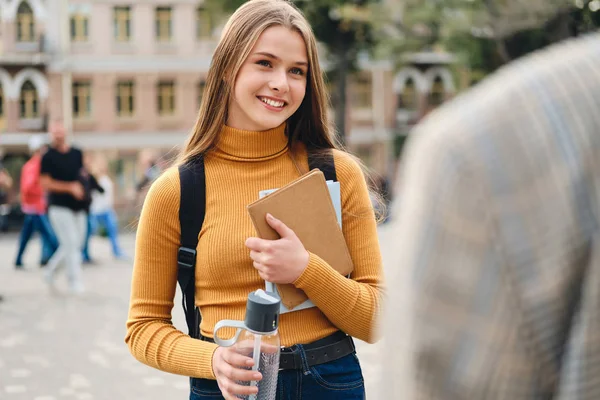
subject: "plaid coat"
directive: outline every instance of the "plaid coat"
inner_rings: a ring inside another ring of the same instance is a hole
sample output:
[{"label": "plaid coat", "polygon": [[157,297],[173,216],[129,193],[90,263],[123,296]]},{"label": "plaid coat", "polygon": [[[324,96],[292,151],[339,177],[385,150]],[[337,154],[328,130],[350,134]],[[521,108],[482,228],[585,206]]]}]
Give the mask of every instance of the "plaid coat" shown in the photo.
[{"label": "plaid coat", "polygon": [[[413,395],[407,397],[401,386],[388,381],[387,399],[541,399],[600,400],[600,33],[559,44],[511,64],[475,88],[434,112],[413,133],[401,168],[394,231],[396,257],[392,269],[410,269],[414,294],[411,323],[413,330],[408,353],[386,351],[384,368],[392,375],[400,357],[411,357]],[[404,315],[389,311],[385,323],[388,338],[408,321]],[[388,305],[393,309],[401,294],[392,293]],[[387,283],[393,292],[394,276]]]}]

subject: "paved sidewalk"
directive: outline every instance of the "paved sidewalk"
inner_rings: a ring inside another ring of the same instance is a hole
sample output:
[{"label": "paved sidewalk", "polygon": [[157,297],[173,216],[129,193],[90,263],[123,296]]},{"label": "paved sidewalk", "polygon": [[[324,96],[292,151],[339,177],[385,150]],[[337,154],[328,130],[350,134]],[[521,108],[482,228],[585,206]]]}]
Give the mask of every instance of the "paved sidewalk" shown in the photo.
[{"label": "paved sidewalk", "polygon": [[[84,280],[87,291],[81,298],[67,295],[50,296],[42,278],[42,271],[37,264],[39,257],[39,241],[34,239],[30,244],[25,259],[26,270],[14,271],[13,264],[17,242],[16,235],[1,235],[0,240],[0,293],[5,299],[0,305],[0,399],[19,400],[100,399],[104,400],[137,399],[151,400],[187,398],[188,383],[186,378],[158,371],[137,362],[130,354],[124,342],[126,320],[130,289],[131,263],[112,260],[108,240],[93,237],[90,249],[98,264],[84,268]],[[377,365],[378,345],[357,343],[370,399],[374,398],[375,390],[381,375]],[[179,301],[175,300],[174,325],[185,330],[185,322]],[[123,247],[133,256],[134,234],[122,235]],[[66,276],[59,274],[58,287],[66,294]],[[382,243],[385,235],[385,226],[381,231]]]}]

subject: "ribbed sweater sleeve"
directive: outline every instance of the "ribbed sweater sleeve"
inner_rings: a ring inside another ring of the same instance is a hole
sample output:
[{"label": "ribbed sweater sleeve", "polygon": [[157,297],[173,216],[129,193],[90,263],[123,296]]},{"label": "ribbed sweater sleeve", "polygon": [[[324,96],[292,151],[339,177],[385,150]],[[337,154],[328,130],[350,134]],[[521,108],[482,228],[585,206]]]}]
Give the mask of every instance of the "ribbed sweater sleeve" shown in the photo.
[{"label": "ribbed sweater sleeve", "polygon": [[300,277],[294,282],[295,286],[303,290],[312,301],[327,317],[337,327],[352,336],[371,343],[377,339],[375,324],[380,314],[383,292],[383,272],[375,218],[365,178],[359,165],[347,154],[335,151],[336,172],[340,182],[343,214],[342,221],[342,230],[355,267],[350,280],[341,275],[317,255],[310,254],[308,266]]},{"label": "ribbed sweater sleeve", "polygon": [[130,308],[128,317],[126,342],[135,358],[141,362],[163,371],[193,377],[215,379],[212,369],[212,356],[217,345],[194,339],[175,328],[172,324],[171,318],[177,282],[177,251],[179,247],[180,228],[178,219],[180,194],[177,169],[173,168],[169,170],[153,184],[147,195],[142,211],[137,232],[135,261],[133,270]]}]

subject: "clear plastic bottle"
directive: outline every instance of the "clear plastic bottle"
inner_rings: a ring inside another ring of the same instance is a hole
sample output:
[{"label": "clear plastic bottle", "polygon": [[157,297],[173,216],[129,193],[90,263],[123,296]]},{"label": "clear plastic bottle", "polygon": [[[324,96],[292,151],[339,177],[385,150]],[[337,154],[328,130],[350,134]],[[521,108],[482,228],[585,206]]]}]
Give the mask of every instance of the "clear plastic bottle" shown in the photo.
[{"label": "clear plastic bottle", "polygon": [[[215,325],[214,333],[215,341],[219,346],[226,347],[233,346],[238,353],[246,355],[254,360],[253,370],[259,371],[262,375],[262,379],[258,382],[237,382],[241,385],[253,385],[258,386],[258,395],[238,396],[239,398],[247,400],[274,400],[276,396],[280,353],[280,338],[277,330],[279,320],[280,300],[274,293],[266,293],[262,289],[249,294],[247,304],[245,321],[222,320]],[[218,331],[223,328],[236,328],[233,338],[225,340],[218,337]]]}]

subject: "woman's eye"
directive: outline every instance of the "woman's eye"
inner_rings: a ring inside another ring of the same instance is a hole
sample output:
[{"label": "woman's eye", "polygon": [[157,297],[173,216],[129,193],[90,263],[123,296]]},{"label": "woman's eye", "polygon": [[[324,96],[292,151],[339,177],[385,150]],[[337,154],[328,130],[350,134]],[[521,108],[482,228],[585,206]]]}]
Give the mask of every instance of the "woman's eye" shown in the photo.
[{"label": "woman's eye", "polygon": [[257,64],[262,66],[269,67],[271,66],[271,63],[269,61],[265,60],[261,60],[257,62]]},{"label": "woman's eye", "polygon": [[298,68],[294,68],[291,70],[292,74],[300,75],[304,75],[304,71],[302,69]]}]

